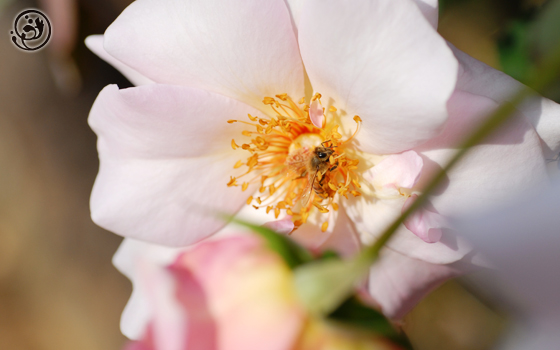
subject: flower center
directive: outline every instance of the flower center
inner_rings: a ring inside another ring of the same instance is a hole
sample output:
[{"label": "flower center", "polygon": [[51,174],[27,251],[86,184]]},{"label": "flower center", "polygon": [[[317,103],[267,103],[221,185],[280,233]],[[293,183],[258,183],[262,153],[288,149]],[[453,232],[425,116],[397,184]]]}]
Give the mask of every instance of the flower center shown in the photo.
[{"label": "flower center", "polygon": [[[329,209],[338,210],[338,202],[341,196],[348,199],[348,195],[361,196],[359,178],[355,171],[360,160],[348,158],[347,153],[348,141],[354,137],[358,131],[361,120],[358,116],[353,117],[358,126],[351,137],[343,142],[335,116],[336,108],[332,105],[326,113],[320,102],[321,94],[315,94],[308,105],[303,97],[297,105],[286,93],[275,97],[265,97],[263,103],[271,108],[273,117],[260,117],[248,115],[249,121],[229,120],[228,123],[240,122],[249,125],[253,131],[246,130],[241,133],[252,140],[239,146],[233,139],[231,144],[233,149],[241,148],[251,154],[244,163],[241,159],[235,164],[234,169],[246,166],[246,171],[241,175],[230,179],[228,186],[239,186],[238,179],[246,179],[241,186],[242,191],[246,190],[250,184],[259,183],[260,187],[256,198],[249,196],[246,203],[257,209],[266,208],[267,213],[273,210],[277,219],[283,210],[290,216],[296,228],[306,222],[312,210],[317,210],[321,213],[328,213]],[[329,222],[325,220],[321,226],[322,230],[326,232]]]}]

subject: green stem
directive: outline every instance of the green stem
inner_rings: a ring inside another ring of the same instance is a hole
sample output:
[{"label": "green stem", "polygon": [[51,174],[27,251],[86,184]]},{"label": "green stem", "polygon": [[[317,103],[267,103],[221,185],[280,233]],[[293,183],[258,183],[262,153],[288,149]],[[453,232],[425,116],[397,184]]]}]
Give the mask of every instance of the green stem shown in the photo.
[{"label": "green stem", "polygon": [[504,103],[491,115],[486,120],[459,148],[458,152],[454,156],[443,169],[438,172],[424,189],[423,193],[392,224],[381,236],[374,244],[366,248],[355,258],[361,268],[366,272],[370,264],[376,260],[380,251],[393,235],[401,224],[416,210],[426,203],[429,197],[437,188],[441,181],[445,179],[446,175],[468,151],[472,147],[478,144],[491,134],[500,126],[507,121],[518,105],[526,98],[534,94],[534,89],[539,91],[554,82],[556,78],[560,75],[560,45],[542,63],[534,77],[533,81],[529,84],[533,89],[525,87],[516,93],[508,102]]},{"label": "green stem", "polygon": [[511,102],[502,104],[491,117],[486,120],[473,135],[466,140],[459,148],[459,149],[452,159],[447,163],[445,167],[438,172],[424,189],[422,194],[403,212],[381,236],[374,244],[363,250],[357,259],[365,263],[369,263],[374,262],[380,251],[393,235],[401,224],[415,211],[424,205],[430,196],[445,178],[447,174],[468,151],[471,147],[476,145],[488,136],[504,123],[515,110],[515,106],[526,98],[534,93],[532,89],[528,88],[524,88],[517,93],[511,100]]},{"label": "green stem", "polygon": [[[355,258],[344,261],[318,261],[303,265],[294,269],[296,286],[301,300],[307,306],[309,311],[318,315],[327,315],[334,310],[352,293],[355,283],[359,280],[368,272],[369,268],[377,259],[381,250],[391,238],[401,224],[416,210],[426,203],[429,197],[437,188],[446,175],[468,151],[472,147],[480,143],[506,121],[518,105],[526,98],[536,93],[530,88],[524,87],[507,102],[503,104],[481,124],[477,130],[461,144],[458,151],[442,170],[436,174],[425,188],[423,192],[402,215],[391,224],[374,244],[365,248]],[[551,84],[560,73],[560,45],[555,50],[538,69],[534,80],[529,85],[538,91]]]}]

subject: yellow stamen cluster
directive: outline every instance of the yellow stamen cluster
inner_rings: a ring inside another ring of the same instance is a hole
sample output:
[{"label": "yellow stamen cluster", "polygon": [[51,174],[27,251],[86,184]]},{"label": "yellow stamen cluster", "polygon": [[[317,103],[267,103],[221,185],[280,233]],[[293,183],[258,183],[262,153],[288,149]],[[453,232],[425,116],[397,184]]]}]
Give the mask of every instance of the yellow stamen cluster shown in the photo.
[{"label": "yellow stamen cluster", "polygon": [[[228,123],[240,122],[253,127],[253,131],[242,131],[243,135],[251,138],[250,142],[239,145],[233,139],[230,144],[234,150],[240,148],[251,153],[246,162],[238,161],[234,166],[234,170],[246,165],[246,171],[241,175],[230,179],[228,186],[239,186],[237,180],[248,176],[252,176],[241,184],[243,192],[252,184],[259,184],[258,196],[247,198],[247,205],[253,205],[256,209],[265,208],[267,213],[273,211],[277,219],[283,210],[293,219],[296,228],[306,222],[313,207],[322,213],[328,213],[330,208],[338,211],[337,194],[348,199],[348,195],[361,196],[359,178],[355,171],[360,161],[348,158],[344,151],[348,141],[355,136],[358,130],[347,140],[343,141],[338,126],[334,122],[337,109],[331,105],[328,110],[332,115],[331,121],[324,122],[321,127],[314,126],[309,115],[309,106],[303,97],[299,102],[300,108],[286,93],[272,97],[265,97],[263,103],[271,108],[273,116],[260,117],[248,115],[249,121],[229,120]],[[324,221],[320,228],[326,232],[329,223]],[[310,101],[320,100],[321,94],[315,94]],[[360,126],[361,119],[356,115],[353,120]],[[320,150],[328,152],[328,157]]]}]

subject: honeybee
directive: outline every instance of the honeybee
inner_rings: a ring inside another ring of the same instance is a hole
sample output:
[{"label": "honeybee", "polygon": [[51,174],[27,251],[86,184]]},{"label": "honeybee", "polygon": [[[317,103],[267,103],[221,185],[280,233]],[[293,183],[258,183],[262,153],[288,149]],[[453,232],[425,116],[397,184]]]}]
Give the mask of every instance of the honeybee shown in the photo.
[{"label": "honeybee", "polygon": [[302,148],[297,152],[295,152],[287,159],[286,164],[291,172],[299,175],[294,179],[299,179],[307,177],[308,181],[308,185],[302,192],[306,192],[308,187],[310,192],[313,191],[322,198],[328,197],[328,189],[323,183],[326,174],[331,171],[335,170],[338,166],[338,162],[331,166],[329,159],[335,153],[334,146],[326,146],[329,140],[323,142],[318,146],[311,149],[307,148]]},{"label": "honeybee", "polygon": [[307,171],[310,188],[319,196],[324,199],[328,196],[327,189],[324,187],[323,182],[326,173],[334,170],[337,168],[337,164],[331,166],[329,159],[334,152],[333,146],[327,147],[323,146],[327,141],[314,149],[312,155],[309,160],[307,166]]}]

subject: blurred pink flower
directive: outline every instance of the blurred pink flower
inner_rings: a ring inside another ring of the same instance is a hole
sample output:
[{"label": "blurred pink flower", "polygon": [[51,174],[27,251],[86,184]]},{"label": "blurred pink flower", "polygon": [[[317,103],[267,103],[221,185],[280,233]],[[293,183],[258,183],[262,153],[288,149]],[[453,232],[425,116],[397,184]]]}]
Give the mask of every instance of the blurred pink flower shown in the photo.
[{"label": "blurred pink flower", "polygon": [[[99,137],[100,170],[91,198],[92,217],[99,225],[124,236],[171,246],[190,245],[219,231],[225,224],[208,214],[209,210],[236,213],[247,201],[248,194],[226,187],[240,154],[231,148],[231,140],[244,131],[242,123],[229,124],[225,121],[250,115],[276,117],[262,102],[263,97],[286,93],[295,98],[306,96],[309,102],[313,91],[320,92],[327,119],[333,117],[343,137],[348,139],[356,127],[349,116],[360,115],[362,128],[344,152],[358,160],[356,197],[340,200],[341,208],[333,206],[327,215],[316,213],[292,235],[298,240],[315,247],[336,241],[336,247],[348,253],[372,242],[398,214],[409,197],[421,191],[426,181],[452,156],[459,141],[508,95],[500,92],[514,89],[517,83],[460,52],[455,52],[461,63],[460,68],[452,51],[437,33],[437,1],[379,0],[355,2],[307,0],[233,1],[140,0],[130,5],[102,36],[89,37],[86,43],[92,50],[124,72],[138,87],[122,90],[109,85],[100,94],[91,111],[90,124]],[[371,272],[370,289],[388,316],[400,317],[429,289],[472,266],[471,246],[434,218],[444,218],[469,208],[492,205],[506,199],[513,192],[529,189],[548,180],[541,144],[550,152],[558,152],[560,123],[552,118],[560,109],[553,102],[538,98],[525,105],[505,128],[470,151],[461,164],[448,174],[448,179],[431,201],[430,215],[417,215],[391,239],[383,259]],[[258,210],[250,214],[254,221],[262,223],[273,220]],[[313,113],[314,125],[322,120]],[[345,235],[332,235],[341,230]]]},{"label": "blurred pink flower", "polygon": [[260,238],[252,235],[239,235],[202,243],[186,253],[181,254],[168,269],[156,268],[142,268],[142,279],[155,312],[142,340],[128,345],[127,349],[176,350],[257,350],[356,349],[400,349],[387,340],[377,336],[362,336],[311,317],[297,299],[291,271],[278,255],[267,248]]},{"label": "blurred pink flower", "polygon": [[[172,264],[181,255],[200,245],[210,241],[223,239],[240,233],[239,227],[233,224],[229,224],[211,237],[197,244],[184,248],[172,248],[131,239],[125,239],[114,256],[113,263],[118,270],[130,279],[133,285],[132,294],[123,312],[121,320],[121,329],[124,335],[132,339],[140,340],[150,320],[154,318],[158,308],[150,300],[150,289],[143,276],[149,271],[159,271]],[[358,243],[356,237],[354,242],[346,233],[351,224],[348,219],[340,220],[338,228],[321,247],[321,249],[336,249],[344,255],[354,254],[354,250]],[[253,208],[247,208],[242,211],[246,211]]]}]

